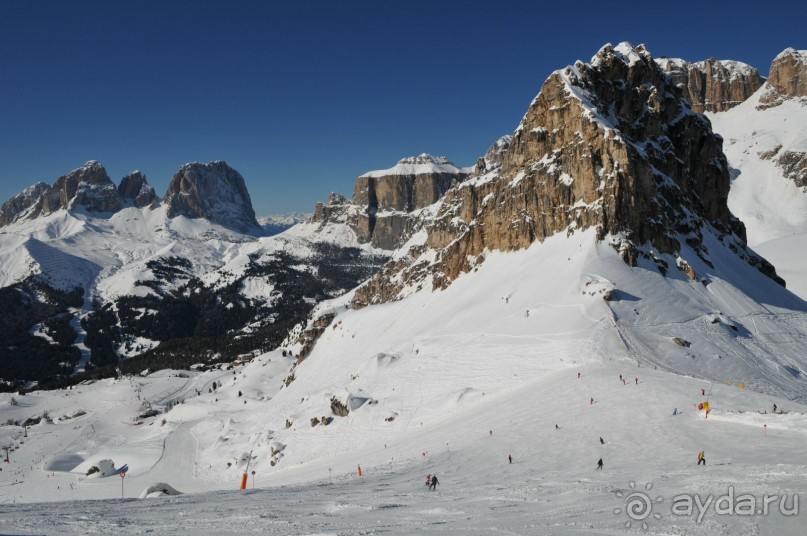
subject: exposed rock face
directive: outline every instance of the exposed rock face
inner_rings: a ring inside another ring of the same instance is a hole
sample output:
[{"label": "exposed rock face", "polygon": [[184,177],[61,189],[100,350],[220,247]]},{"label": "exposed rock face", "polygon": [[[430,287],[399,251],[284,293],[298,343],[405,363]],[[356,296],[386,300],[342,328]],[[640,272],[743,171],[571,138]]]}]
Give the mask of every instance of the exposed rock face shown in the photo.
[{"label": "exposed rock face", "polygon": [[141,208],[153,205],[157,203],[159,199],[154,190],[148,183],[145,175],[139,171],[135,171],[125,176],[124,176],[118,188],[118,192],[124,201],[132,203],[136,207]]},{"label": "exposed rock face", "polygon": [[410,212],[433,204],[451,187],[452,183],[468,175],[443,157],[434,157],[425,153],[415,157],[403,158],[391,169],[370,172],[359,177],[355,185],[353,199],[355,203],[380,211],[397,211]]},{"label": "exposed rock face", "polygon": [[41,214],[46,215],[62,208],[71,208],[75,205],[80,205],[90,212],[115,212],[122,207],[121,199],[114,184],[110,179],[104,167],[96,161],[89,161],[79,168],[64,176],[59,177],[47,193],[41,199]]},{"label": "exposed rock face", "polygon": [[197,163],[184,164],[174,176],[169,185],[164,201],[168,208],[168,217],[185,216],[191,218],[202,218],[239,232],[250,234],[260,234],[261,230],[256,218],[243,177],[223,161],[215,161],[207,164]]},{"label": "exposed rock face", "polygon": [[339,194],[331,194],[327,205],[318,202],[312,221],[325,223],[332,222],[345,223],[351,227],[361,242],[370,242],[374,247],[390,250],[402,244],[418,226],[416,219],[411,213],[433,204],[442,197],[449,188],[468,177],[468,172],[456,167],[444,157],[435,157],[425,154],[419,156],[401,159],[394,168],[366,173],[356,180],[352,201]]},{"label": "exposed rock face", "polygon": [[784,176],[793,181],[798,186],[803,188],[807,187],[807,153],[796,151],[785,151],[780,154],[776,160],[776,164],[782,171]]},{"label": "exposed rock face", "polygon": [[780,95],[785,98],[792,97],[807,97],[807,50],[796,50],[788,47],[773,60],[771,66],[768,81],[769,85]]},{"label": "exposed rock face", "polygon": [[[616,47],[605,45],[589,63],[579,63],[551,74],[527,111],[499,165],[448,190],[427,230],[427,241],[391,263],[355,293],[353,307],[395,299],[431,275],[433,287],[442,288],[484,259],[484,250],[519,250],[558,232],[597,227],[599,239],[619,237],[613,243],[627,263],[635,266],[639,255],[655,260],[653,250],[663,253],[678,254],[683,240],[709,263],[702,243],[704,228],[716,234],[747,261],[779,281],[772,266],[745,248],[745,227],[726,208],[730,177],[720,137],[712,133],[708,119],[691,111],[681,93],[644,47],[623,43]],[[666,262],[659,261],[659,270],[666,270]]]},{"label": "exposed rock face", "polygon": [[0,207],[0,226],[7,225],[15,221],[19,218],[25,218],[27,211],[34,209],[42,196],[50,188],[45,182],[38,182],[12,197]]},{"label": "exposed rock face", "polygon": [[114,184],[108,176],[104,167],[95,161],[90,161],[66,175],[59,177],[52,186],[42,183],[38,183],[9,199],[0,210],[0,225],[5,225],[21,219],[31,219],[41,215],[45,216],[61,209],[81,209],[90,212],[111,213],[120,210],[123,206],[121,198]]},{"label": "exposed rock face", "polygon": [[763,85],[764,80],[756,69],[741,62],[726,60],[719,61],[713,58],[701,62],[691,63],[678,59],[664,59],[658,60],[658,64],[670,77],[673,84],[682,88],[692,110],[700,113],[725,111],[743,102]]}]

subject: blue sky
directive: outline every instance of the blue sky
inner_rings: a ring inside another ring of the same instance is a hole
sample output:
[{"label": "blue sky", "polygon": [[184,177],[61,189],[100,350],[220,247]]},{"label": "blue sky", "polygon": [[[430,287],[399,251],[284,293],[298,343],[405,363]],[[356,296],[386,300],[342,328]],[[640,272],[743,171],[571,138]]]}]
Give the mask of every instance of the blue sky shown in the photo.
[{"label": "blue sky", "polygon": [[92,158],[102,162],[116,183],[129,171],[140,168],[161,196],[174,172],[185,162],[224,159],[244,176],[258,215],[310,210],[332,190],[350,195],[355,178],[365,171],[390,167],[400,158],[425,152],[447,156],[458,165],[471,165],[499,135],[511,133],[549,73],[579,59],[588,60],[605,42],[645,43],[654,56],[673,56],[695,61],[711,57],[748,62],[766,75],[772,58],[786,47],[807,49],[807,3],[701,2],[692,4],[649,2],[534,2],[412,1],[178,2],[64,1],[2,2],[0,14],[0,201],[41,179],[49,183]]}]

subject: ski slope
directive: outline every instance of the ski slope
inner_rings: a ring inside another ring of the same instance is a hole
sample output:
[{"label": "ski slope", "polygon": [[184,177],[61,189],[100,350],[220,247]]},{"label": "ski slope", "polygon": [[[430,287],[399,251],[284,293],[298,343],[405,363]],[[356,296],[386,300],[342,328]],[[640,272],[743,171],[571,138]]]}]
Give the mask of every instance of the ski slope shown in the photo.
[{"label": "ski slope", "polygon": [[[281,388],[294,360],[273,351],[231,371],[164,372],[148,376],[104,381],[70,390],[28,394],[10,406],[10,395],[0,395],[1,420],[21,420],[47,411],[52,418],[82,409],[87,415],[31,427],[27,439],[17,426],[0,426],[1,441],[19,446],[0,475],[0,518],[8,529],[23,533],[83,534],[88,532],[225,534],[248,531],[276,534],[446,533],[619,534],[626,532],[625,502],[616,495],[649,483],[662,498],[661,519],[646,519],[650,534],[802,534],[797,516],[723,516],[708,512],[700,521],[663,510],[677,494],[725,494],[729,486],[754,495],[806,493],[805,426],[803,341],[807,335],[805,303],[714,243],[707,244],[715,269],[690,261],[694,270],[710,282],[692,281],[673,268],[664,278],[651,266],[627,267],[608,243],[596,243],[592,231],[552,237],[521,252],[490,253],[476,271],[463,275],[443,292],[418,291],[405,300],[357,310],[346,308],[350,295],[318,305],[320,312],[338,312],[308,358],[294,369],[295,381]],[[129,467],[122,501],[120,477],[86,477],[87,468],[106,459]],[[133,499],[162,481],[185,494],[161,499]],[[236,491],[247,465],[256,472],[256,491]],[[142,411],[143,398],[162,413],[134,426],[131,419]],[[352,409],[346,417],[334,416],[330,405],[334,397]],[[426,473],[436,473],[442,484],[432,493],[423,486]],[[329,426],[311,426],[311,418],[334,417]],[[707,467],[695,467],[697,451],[706,450]],[[694,407],[707,399],[712,409],[708,418]],[[601,456],[606,469],[594,471]],[[774,402],[784,414],[771,414]]]}]

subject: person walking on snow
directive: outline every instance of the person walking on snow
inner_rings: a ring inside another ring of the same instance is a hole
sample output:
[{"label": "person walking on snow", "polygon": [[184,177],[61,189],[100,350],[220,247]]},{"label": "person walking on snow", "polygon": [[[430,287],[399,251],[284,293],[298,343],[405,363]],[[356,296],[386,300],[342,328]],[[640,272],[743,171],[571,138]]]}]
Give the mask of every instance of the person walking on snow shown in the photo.
[{"label": "person walking on snow", "polygon": [[601,444],[603,444],[604,446],[605,443],[602,437],[599,438]]},{"label": "person walking on snow", "polygon": [[430,484],[431,478],[431,474],[427,474],[426,479],[426,485],[429,486]]},{"label": "person walking on snow", "polygon": [[773,407],[773,411],[775,414],[777,410],[777,406],[774,402]]},{"label": "person walking on snow", "polygon": [[701,388],[702,396],[705,396],[705,389],[703,388]]},{"label": "person walking on snow", "polygon": [[594,400],[592,396],[590,399],[590,405],[593,405]]},{"label": "person walking on snow", "polygon": [[706,465],[705,457],[704,455],[704,451],[699,451],[698,456],[698,461],[697,465],[700,465],[701,463],[704,465]]},{"label": "person walking on snow", "polygon": [[436,485],[440,484],[436,476],[437,475],[432,475],[431,480],[430,490],[436,490]]},{"label": "person walking on snow", "polygon": [[623,377],[620,373],[619,378],[621,382],[623,379]]},{"label": "person walking on snow", "polygon": [[512,464],[512,456],[510,455],[508,455],[508,459],[510,464]]},{"label": "person walking on snow", "polygon": [[578,380],[581,376],[581,374],[579,371],[577,374],[577,375]]},{"label": "person walking on snow", "polygon": [[557,430],[559,430],[560,429],[558,425],[556,423],[555,428]]},{"label": "person walking on snow", "polygon": [[597,463],[597,470],[602,470],[603,468],[603,462],[602,458],[600,458]]},{"label": "person walking on snow", "polygon": [[635,384],[638,385],[638,377],[636,377],[635,380]]}]

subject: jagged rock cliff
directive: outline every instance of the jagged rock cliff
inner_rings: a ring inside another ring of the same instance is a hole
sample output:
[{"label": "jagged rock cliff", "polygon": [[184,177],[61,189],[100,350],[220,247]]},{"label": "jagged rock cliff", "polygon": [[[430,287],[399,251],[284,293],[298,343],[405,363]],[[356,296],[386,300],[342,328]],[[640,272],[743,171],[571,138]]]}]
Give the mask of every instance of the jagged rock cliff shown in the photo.
[{"label": "jagged rock cliff", "polygon": [[19,193],[13,196],[0,207],[0,226],[8,225],[19,218],[23,219],[30,215],[28,211],[34,211],[42,195],[49,190],[50,186],[43,182],[38,182]]},{"label": "jagged rock cliff", "polygon": [[61,209],[79,209],[99,213],[111,213],[120,210],[124,204],[114,184],[110,179],[104,167],[96,161],[88,161],[84,165],[57,179],[51,187],[43,183],[38,183],[9,199],[0,210],[0,225],[6,225],[20,219],[29,219],[50,214]]},{"label": "jagged rock cliff", "polygon": [[681,86],[692,110],[700,113],[726,111],[743,102],[762,86],[765,80],[761,77],[757,69],[739,61],[709,59],[701,62],[691,63],[678,59],[661,58],[656,62],[669,76],[673,83]]},{"label": "jagged rock cliff", "polygon": [[345,223],[353,229],[361,243],[370,243],[377,248],[390,250],[402,244],[416,227],[412,213],[431,205],[441,198],[450,187],[465,179],[469,175],[466,171],[456,167],[444,157],[434,157],[425,153],[415,157],[404,158],[390,169],[368,172],[359,177],[355,183],[353,198],[349,200],[340,194],[331,194],[327,204],[317,203],[312,221],[325,225],[329,222]]},{"label": "jagged rock cliff", "polygon": [[157,203],[159,199],[154,190],[148,183],[145,175],[139,171],[135,171],[125,176],[124,176],[118,188],[118,192],[123,200],[130,203],[134,206],[140,208],[153,205]]},{"label": "jagged rock cliff", "polygon": [[406,288],[425,284],[430,277],[433,288],[442,288],[483,260],[485,250],[520,250],[553,234],[597,227],[599,240],[610,236],[625,262],[634,267],[640,255],[656,262],[663,273],[668,269],[667,263],[657,258],[657,253],[678,254],[684,242],[709,264],[708,253],[702,245],[704,231],[713,232],[745,260],[779,281],[771,265],[745,248],[745,228],[728,210],[729,173],[720,137],[712,133],[709,120],[690,109],[680,86],[667,76],[644,47],[623,43],[616,47],[606,45],[587,63],[581,62],[551,74],[530,106],[497,167],[487,169],[448,191],[432,221],[426,224],[426,240],[388,264],[354,294],[353,307],[399,298]]},{"label": "jagged rock cliff", "polygon": [[778,55],[773,61],[770,69],[769,80],[770,85],[783,96],[798,97],[803,97],[807,96],[807,51],[788,48]]},{"label": "jagged rock cliff", "polygon": [[215,161],[207,164],[191,163],[183,165],[173,178],[168,187],[164,202],[167,206],[167,217],[185,216],[191,218],[202,218],[243,233],[256,234],[261,233],[243,177],[223,161]]},{"label": "jagged rock cliff", "polygon": [[807,105],[807,55],[807,50],[796,50],[792,48],[787,48],[772,61],[766,91],[761,97],[759,108],[763,109],[777,106],[785,100],[792,99],[800,99],[803,105]]}]

